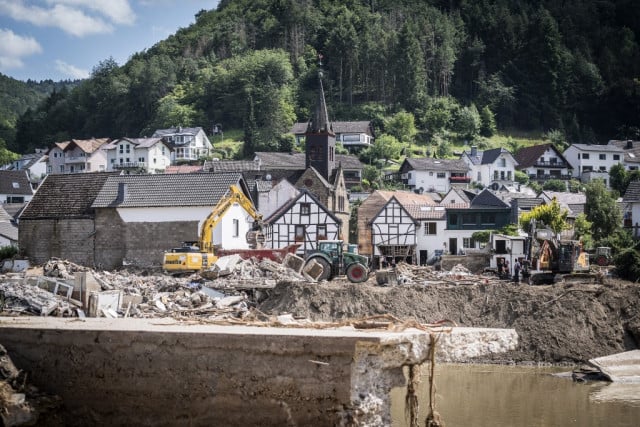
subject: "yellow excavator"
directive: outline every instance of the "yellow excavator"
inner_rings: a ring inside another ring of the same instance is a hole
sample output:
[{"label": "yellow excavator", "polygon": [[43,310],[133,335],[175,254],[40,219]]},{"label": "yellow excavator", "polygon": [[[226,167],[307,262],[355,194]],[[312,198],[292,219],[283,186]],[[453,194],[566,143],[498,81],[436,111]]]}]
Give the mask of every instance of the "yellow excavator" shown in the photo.
[{"label": "yellow excavator", "polygon": [[235,204],[239,204],[254,220],[253,230],[247,233],[247,242],[252,249],[256,249],[265,241],[262,232],[262,215],[254,209],[253,204],[237,186],[231,185],[229,191],[217,204],[204,221],[201,228],[198,242],[183,242],[183,247],[173,248],[164,253],[163,270],[168,273],[173,274],[196,272],[207,268],[216,262],[218,258],[218,252],[214,246],[212,239],[212,232],[219,223],[226,212]]}]

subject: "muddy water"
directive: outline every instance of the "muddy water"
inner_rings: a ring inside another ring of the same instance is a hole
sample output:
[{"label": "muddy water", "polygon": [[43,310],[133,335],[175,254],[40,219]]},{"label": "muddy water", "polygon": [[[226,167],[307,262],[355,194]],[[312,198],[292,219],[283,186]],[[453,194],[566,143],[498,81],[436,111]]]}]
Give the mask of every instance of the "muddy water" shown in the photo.
[{"label": "muddy water", "polygon": [[[550,374],[567,371],[571,369],[502,366],[492,365],[437,365],[436,370],[436,407],[447,427],[521,427],[559,427],[566,426],[595,427],[608,426],[613,427],[640,426],[640,384],[627,385],[601,382],[575,383],[569,378],[559,378]],[[404,416],[404,390],[396,389],[392,393],[392,411],[394,426],[403,427],[409,425]],[[423,376],[419,389],[420,409],[420,425],[424,426],[424,422],[428,408],[428,376]]]}]

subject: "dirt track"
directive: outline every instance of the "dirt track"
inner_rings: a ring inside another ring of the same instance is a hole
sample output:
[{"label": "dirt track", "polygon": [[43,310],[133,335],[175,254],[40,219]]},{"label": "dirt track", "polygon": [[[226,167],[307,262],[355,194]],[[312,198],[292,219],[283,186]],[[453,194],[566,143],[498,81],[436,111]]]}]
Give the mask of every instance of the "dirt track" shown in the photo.
[{"label": "dirt track", "polygon": [[414,318],[421,322],[429,323],[444,319],[454,320],[459,326],[482,327],[515,328],[520,337],[519,346],[515,351],[497,356],[493,362],[580,362],[591,358],[638,348],[640,344],[640,285],[628,282],[607,280],[604,284],[566,284],[550,286],[516,285],[512,283],[460,285],[439,284],[381,287],[370,284],[353,285],[347,282],[332,282],[320,284],[279,283],[268,298],[258,308],[265,313],[290,313],[315,320],[327,321],[381,314],[392,314],[403,319]]}]

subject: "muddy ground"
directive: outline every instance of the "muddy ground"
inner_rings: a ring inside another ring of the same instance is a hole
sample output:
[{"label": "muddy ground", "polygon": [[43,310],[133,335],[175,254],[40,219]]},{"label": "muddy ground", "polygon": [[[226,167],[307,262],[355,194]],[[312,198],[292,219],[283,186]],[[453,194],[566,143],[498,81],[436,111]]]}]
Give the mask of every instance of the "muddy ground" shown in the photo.
[{"label": "muddy ground", "polygon": [[280,282],[257,308],[268,314],[287,313],[316,320],[328,321],[382,314],[391,314],[403,319],[415,319],[424,323],[431,323],[444,319],[452,320],[460,326],[502,328],[514,328],[519,336],[519,347],[510,353],[497,355],[492,359],[476,360],[482,362],[519,363],[523,362],[578,363],[592,358],[639,348],[640,344],[640,284],[605,278],[603,284],[572,283],[540,286],[518,285],[506,281],[458,285],[440,283],[400,285],[389,287],[376,286],[371,281],[359,285],[338,281],[317,284]]}]

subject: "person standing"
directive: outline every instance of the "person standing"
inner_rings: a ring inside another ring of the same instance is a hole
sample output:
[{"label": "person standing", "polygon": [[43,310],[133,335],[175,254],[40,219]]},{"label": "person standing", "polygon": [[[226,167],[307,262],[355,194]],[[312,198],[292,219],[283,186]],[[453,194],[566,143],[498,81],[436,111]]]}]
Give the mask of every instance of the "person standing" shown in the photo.
[{"label": "person standing", "polygon": [[517,258],[514,264],[514,272],[513,279],[514,283],[519,283],[520,279],[519,278],[521,267],[521,265],[518,259]]}]

